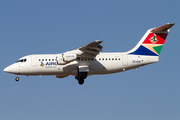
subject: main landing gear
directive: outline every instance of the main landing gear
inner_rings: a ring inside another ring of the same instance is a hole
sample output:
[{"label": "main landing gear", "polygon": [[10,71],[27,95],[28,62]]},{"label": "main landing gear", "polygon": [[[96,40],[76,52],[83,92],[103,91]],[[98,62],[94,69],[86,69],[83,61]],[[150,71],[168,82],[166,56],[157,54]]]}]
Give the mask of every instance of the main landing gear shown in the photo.
[{"label": "main landing gear", "polygon": [[19,78],[17,74],[15,80],[16,81],[18,82],[19,80]]},{"label": "main landing gear", "polygon": [[84,79],[88,78],[87,77],[87,72],[79,72],[77,76],[75,76],[75,79],[77,79],[79,84],[82,85],[84,83]]}]

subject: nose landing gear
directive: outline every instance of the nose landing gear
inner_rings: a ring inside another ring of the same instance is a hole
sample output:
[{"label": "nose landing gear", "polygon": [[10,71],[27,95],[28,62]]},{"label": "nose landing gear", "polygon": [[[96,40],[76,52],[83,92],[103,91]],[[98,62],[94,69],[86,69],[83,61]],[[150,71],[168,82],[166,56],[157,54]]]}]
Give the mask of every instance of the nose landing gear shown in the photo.
[{"label": "nose landing gear", "polygon": [[17,74],[15,80],[16,81],[18,82],[19,80],[19,78]]}]

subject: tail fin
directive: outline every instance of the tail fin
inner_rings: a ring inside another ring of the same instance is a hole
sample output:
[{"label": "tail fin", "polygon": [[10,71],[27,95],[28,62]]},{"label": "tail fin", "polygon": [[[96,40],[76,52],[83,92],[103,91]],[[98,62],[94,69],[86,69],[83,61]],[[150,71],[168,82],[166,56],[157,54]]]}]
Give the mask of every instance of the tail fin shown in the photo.
[{"label": "tail fin", "polygon": [[129,54],[140,55],[146,55],[155,56],[159,56],[159,55],[164,44],[166,38],[169,32],[169,29],[176,23],[168,23],[164,25],[153,29],[149,29],[141,39],[139,42],[132,50],[128,51]]}]

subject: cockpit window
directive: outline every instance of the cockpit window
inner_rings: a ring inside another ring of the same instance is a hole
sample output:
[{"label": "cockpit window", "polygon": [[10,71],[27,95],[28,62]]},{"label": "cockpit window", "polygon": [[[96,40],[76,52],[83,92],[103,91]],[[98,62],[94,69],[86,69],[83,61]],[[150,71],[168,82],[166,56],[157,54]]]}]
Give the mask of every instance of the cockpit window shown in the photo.
[{"label": "cockpit window", "polygon": [[23,60],[19,60],[16,62],[23,62]]},{"label": "cockpit window", "polygon": [[28,60],[26,59],[21,59],[16,62],[26,62]]}]

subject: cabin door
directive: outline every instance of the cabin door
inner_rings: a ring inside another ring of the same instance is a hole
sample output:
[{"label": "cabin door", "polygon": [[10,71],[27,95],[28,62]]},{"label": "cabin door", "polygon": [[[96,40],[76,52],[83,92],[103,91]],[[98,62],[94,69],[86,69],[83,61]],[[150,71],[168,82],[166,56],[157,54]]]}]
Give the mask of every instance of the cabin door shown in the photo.
[{"label": "cabin door", "polygon": [[31,56],[31,65],[34,67],[38,66],[37,65],[37,56]]}]

